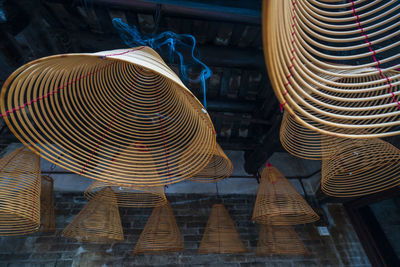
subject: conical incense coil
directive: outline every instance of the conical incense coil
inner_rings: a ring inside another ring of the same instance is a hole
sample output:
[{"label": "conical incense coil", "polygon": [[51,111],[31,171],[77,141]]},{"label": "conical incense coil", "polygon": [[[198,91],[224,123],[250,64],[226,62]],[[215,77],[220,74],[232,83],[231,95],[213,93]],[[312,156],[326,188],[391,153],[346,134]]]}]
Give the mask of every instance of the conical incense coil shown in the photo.
[{"label": "conical incense coil", "polygon": [[264,225],[260,225],[259,239],[257,245],[256,251],[256,255],[309,255],[309,252],[300,239],[298,235],[292,226],[280,226]]},{"label": "conical incense coil", "polygon": [[207,166],[197,174],[191,178],[191,181],[200,182],[204,183],[217,182],[228,177],[232,174],[233,170],[233,164],[224,152],[218,143],[217,143],[215,151],[211,159]]},{"label": "conical incense coil", "polygon": [[178,182],[191,177],[196,174],[208,164],[215,149],[216,141],[214,127],[208,114],[201,104],[176,75],[150,47],[138,47],[88,54],[72,54],[51,56],[33,61],[17,69],[4,83],[0,101],[1,113],[12,132],[25,144],[30,144],[32,150],[40,154],[46,159],[63,168],[90,178],[117,185],[155,186]]},{"label": "conical incense coil", "polygon": [[71,222],[62,232],[63,236],[80,242],[109,243],[120,242],[124,240],[122,226],[116,198],[114,192],[109,188],[104,188],[96,197],[89,201],[73,220]]},{"label": "conical incense coil", "polygon": [[253,213],[252,220],[259,224],[282,225],[291,225],[309,223],[319,220],[319,217],[285,177],[274,166],[266,166],[263,171],[261,177],[255,205]]},{"label": "conical incense coil", "polygon": [[39,230],[40,222],[40,191],[41,187],[40,174],[40,157],[32,152],[27,148],[23,147],[15,150],[0,160],[0,236],[6,236],[30,234]]},{"label": "conical incense coil", "polygon": [[302,115],[295,119],[305,127],[323,134],[346,138],[371,138],[392,136],[400,134],[399,126],[400,122],[400,57],[398,50],[400,43],[393,37],[398,36],[400,29],[397,12],[400,4],[395,1],[386,2],[376,1],[353,1],[338,3],[325,3],[316,1],[264,0],[263,9],[263,33],[264,53],[271,82],[276,96],[284,109],[293,116]]},{"label": "conical incense coil", "polygon": [[97,181],[95,181],[85,192],[85,197],[89,199],[93,199],[102,189],[106,187],[110,187],[114,191],[117,201],[119,207],[127,207],[146,208],[151,207],[162,206],[166,204],[167,200],[165,196],[163,186],[148,187],[144,187],[132,186],[128,187],[112,186],[112,185]]},{"label": "conical incense coil", "polygon": [[55,231],[56,227],[55,223],[54,196],[54,191],[53,187],[54,183],[53,179],[49,176],[41,176],[41,186],[40,203],[41,201],[40,208],[40,222],[41,220],[40,231],[43,232],[48,232]]},{"label": "conical incense coil", "polygon": [[133,254],[153,254],[162,253],[183,251],[184,247],[181,235],[174,216],[173,211],[168,201],[166,205],[154,208],[152,213],[145,226],[134,249]]},{"label": "conical incense coil", "polygon": [[350,139],[343,142],[322,161],[322,172],[321,189],[325,194],[336,197],[352,197],[361,196],[378,192],[395,187],[400,186],[400,150],[392,145],[380,139],[364,139],[356,140]]},{"label": "conical incense coil", "polygon": [[243,253],[248,252],[242,241],[237,231],[233,221],[223,204],[214,204],[211,211],[198,251],[199,254],[226,253]]},{"label": "conical incense coil", "polygon": [[280,130],[280,140],[282,145],[286,151],[295,156],[298,157],[311,160],[322,160],[322,158],[327,156],[330,152],[336,149],[338,144],[339,144],[348,138],[342,138],[324,135],[305,127],[300,123],[296,121],[295,117],[291,115],[285,110],[283,117]]}]

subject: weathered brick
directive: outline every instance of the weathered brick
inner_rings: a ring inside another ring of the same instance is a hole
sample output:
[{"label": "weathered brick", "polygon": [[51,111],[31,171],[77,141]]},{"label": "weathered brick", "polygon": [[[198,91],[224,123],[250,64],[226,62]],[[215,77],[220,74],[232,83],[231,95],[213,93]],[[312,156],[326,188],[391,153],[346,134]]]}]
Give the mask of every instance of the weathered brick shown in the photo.
[{"label": "weathered brick", "polygon": [[[311,256],[291,256],[283,255],[255,256],[259,230],[259,226],[251,221],[252,212],[254,206],[255,196],[241,195],[221,195],[222,199],[234,221],[243,242],[250,252],[241,254],[220,254],[200,255],[196,253],[204,232],[212,206],[215,202],[215,196],[205,195],[185,194],[171,195],[167,196],[172,204],[176,220],[183,238],[186,251],[178,253],[168,253],[152,255],[132,255],[132,252],[151,213],[152,209],[128,208],[120,208],[121,219],[124,227],[125,242],[108,245],[85,243],[81,243],[62,237],[60,234],[63,229],[85,205],[86,201],[81,195],[73,194],[61,194],[56,192],[56,216],[57,231],[53,233],[37,233],[29,236],[17,237],[0,237],[0,266],[10,264],[10,266],[54,266],[58,267],[81,266],[87,267],[96,266],[191,266],[266,266],[271,267],[324,266],[338,266],[342,264],[346,266],[370,266],[363,250],[342,206],[336,204],[330,207],[335,223],[338,215],[347,218],[338,218],[338,224],[330,225],[331,236],[321,238],[313,224],[294,226],[295,229],[311,253]],[[346,234],[346,238],[341,237]]]},{"label": "weathered brick", "polygon": [[71,267],[73,262],[72,260],[57,260],[56,263],[55,267]]}]

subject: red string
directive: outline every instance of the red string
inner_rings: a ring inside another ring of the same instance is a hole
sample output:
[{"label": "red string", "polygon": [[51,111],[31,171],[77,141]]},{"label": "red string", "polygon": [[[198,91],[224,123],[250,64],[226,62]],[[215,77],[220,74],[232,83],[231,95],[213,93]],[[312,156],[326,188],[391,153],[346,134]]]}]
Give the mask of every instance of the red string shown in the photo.
[{"label": "red string", "polygon": [[[56,93],[60,90],[63,89],[69,85],[76,82],[81,80],[98,72],[116,63],[117,62],[113,62],[98,69],[98,70],[91,72],[87,74],[74,79],[58,87],[54,90],[46,94],[36,98],[21,105],[13,108],[12,109],[7,111],[3,114],[0,114],[0,117],[5,117],[9,114],[19,110],[36,102],[43,99],[48,97]],[[137,47],[139,48],[132,49],[121,53],[105,55],[101,57],[104,59],[107,57],[126,54],[131,52],[143,49],[145,47]]]},{"label": "red string", "polygon": [[131,52],[140,50],[144,48],[144,46],[140,46],[142,47],[133,48],[135,49],[128,50],[124,52],[114,54],[110,54],[103,56],[106,57],[112,56],[123,55]]},{"label": "red string", "polygon": [[165,140],[165,136],[164,127],[162,119],[160,107],[159,100],[159,89],[157,86],[157,105],[159,116],[159,121],[161,125],[162,131],[163,144],[164,148],[164,153],[165,155],[168,172],[169,178],[171,178],[170,168],[169,166],[168,153]]},{"label": "red string", "polygon": [[[292,56],[291,56],[290,60],[290,64],[288,68],[289,72],[289,75],[286,76],[287,80],[288,80],[286,84],[283,85],[286,87],[288,87],[290,85],[290,81],[289,79],[293,77],[293,75],[291,71],[294,66],[295,53],[295,49],[293,48],[291,51]],[[296,24],[294,20],[297,18],[295,13],[292,17],[292,26],[293,30],[291,33],[291,43],[294,44],[295,42],[294,35],[295,37],[296,33],[295,28]],[[283,97],[285,100],[284,102],[279,104],[280,106],[280,110],[282,113],[284,109],[284,105],[288,104],[287,103],[287,99],[286,101],[285,97],[288,93],[288,92],[287,88],[286,90],[283,95]],[[295,9],[296,1],[293,1],[292,3],[293,5],[292,10],[294,13]]]},{"label": "red string", "polygon": [[356,14],[356,11],[354,5],[354,1],[350,0],[348,1],[351,2],[351,8],[353,12],[353,15],[357,24],[357,26],[360,31],[361,35],[365,37],[365,41],[368,45],[369,51],[373,53],[372,56],[373,60],[377,63],[376,67],[378,70],[381,78],[386,80],[386,82],[389,86],[388,90],[391,94],[392,101],[396,103],[398,108],[399,110],[400,108],[400,101],[396,100],[394,92],[390,89],[393,87],[390,81],[390,78],[385,76],[379,66],[380,64],[379,60],[377,60],[375,56],[377,52],[373,49],[372,44],[368,39],[368,38],[367,34],[365,34],[363,29],[359,20],[359,15]]}]

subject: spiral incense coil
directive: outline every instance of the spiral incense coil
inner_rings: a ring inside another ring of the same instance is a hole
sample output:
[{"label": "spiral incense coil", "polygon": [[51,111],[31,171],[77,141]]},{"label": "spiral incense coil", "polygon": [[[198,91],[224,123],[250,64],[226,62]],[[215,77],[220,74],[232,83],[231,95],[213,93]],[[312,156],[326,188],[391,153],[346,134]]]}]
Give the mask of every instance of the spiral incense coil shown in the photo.
[{"label": "spiral incense coil", "polygon": [[282,225],[291,225],[309,223],[319,220],[319,217],[285,177],[274,166],[266,166],[262,172],[260,184],[253,213],[252,220],[259,224]]},{"label": "spiral incense coil", "polygon": [[117,203],[119,207],[127,207],[146,208],[151,207],[162,206],[166,204],[167,200],[165,196],[163,186],[147,187],[137,187],[132,186],[128,187],[112,186],[112,185],[97,181],[95,181],[85,192],[85,197],[89,199],[93,199],[104,187],[109,187],[113,190],[115,195],[117,199]]},{"label": "spiral incense coil", "polygon": [[150,47],[138,47],[131,49],[124,49],[88,54],[72,54],[52,56],[33,61],[17,69],[4,83],[0,103],[2,115],[12,132],[25,144],[30,144],[32,149],[54,164],[78,174],[114,185],[153,186],[175,183],[194,176],[208,164],[215,149],[216,143],[214,128],[209,116],[201,104],[183,84],[177,76]]},{"label": "spiral incense coil", "polygon": [[247,250],[240,237],[238,233],[234,223],[228,212],[223,204],[214,204],[211,211],[198,251],[199,254],[230,253],[228,254],[239,253],[246,253]]},{"label": "spiral incense coil", "polygon": [[184,247],[181,235],[173,213],[173,211],[168,201],[166,205],[154,208],[152,213],[145,226],[134,249],[133,254],[153,254],[162,253],[183,251]]},{"label": "spiral incense coil", "polygon": [[390,1],[383,3],[379,0],[373,1],[332,1],[328,3],[306,0],[264,0],[263,11],[263,36],[265,56],[271,82],[277,97],[284,109],[293,116],[299,124],[318,133],[347,138],[372,138],[398,135],[400,131],[400,71],[400,55],[398,51],[400,43],[395,37],[400,34],[399,1]]},{"label": "spiral incense coil", "polygon": [[110,188],[106,187],[94,198],[88,202],[78,214],[64,230],[63,229],[62,235],[67,238],[75,240],[79,242],[104,243],[112,243],[124,241],[124,237],[122,227],[120,216],[117,204],[117,200],[114,193]]},{"label": "spiral incense coil", "polygon": [[361,139],[357,140],[349,139],[339,145],[336,150],[331,152],[327,157],[322,160],[322,172],[321,189],[325,194],[336,197],[352,197],[361,196],[378,192],[395,187],[400,186],[400,150],[392,145],[380,139]]},{"label": "spiral incense coil", "polygon": [[49,176],[44,176],[44,174],[41,178],[41,186],[40,203],[41,201],[40,208],[40,222],[41,220],[40,231],[43,232],[50,232],[55,231],[56,227],[55,223],[54,196],[54,191],[53,187],[54,183],[53,179]]},{"label": "spiral incense coil", "polygon": [[39,230],[40,222],[40,191],[41,187],[40,174],[40,157],[27,148],[23,147],[17,149],[1,159],[0,160],[0,236],[7,236],[31,234]]},{"label": "spiral incense coil", "polygon": [[224,152],[218,143],[217,144],[216,149],[210,161],[206,167],[190,179],[191,181],[205,183],[210,183],[217,182],[224,179],[228,177],[232,174],[233,170],[233,164]]},{"label": "spiral incense coil", "polygon": [[294,117],[285,110],[283,117],[280,130],[280,140],[282,145],[286,151],[295,156],[298,157],[311,160],[322,160],[323,157],[327,157],[332,151],[336,149],[338,144],[348,139],[324,135],[305,127],[296,121]]},{"label": "spiral incense coil", "polygon": [[298,235],[292,226],[282,226],[260,225],[260,229],[259,238],[257,245],[256,251],[256,255],[308,255],[310,254],[304,244],[300,239]]}]

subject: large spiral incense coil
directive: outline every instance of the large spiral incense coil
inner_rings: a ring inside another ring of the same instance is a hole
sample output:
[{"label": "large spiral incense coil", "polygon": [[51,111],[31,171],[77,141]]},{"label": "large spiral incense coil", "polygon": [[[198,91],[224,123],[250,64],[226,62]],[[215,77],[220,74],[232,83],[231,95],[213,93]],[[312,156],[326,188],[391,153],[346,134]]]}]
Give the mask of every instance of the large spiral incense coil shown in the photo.
[{"label": "large spiral incense coil", "polygon": [[305,246],[292,226],[282,226],[260,225],[259,239],[257,245],[256,251],[256,255],[308,255],[310,254],[308,250]]},{"label": "large spiral incense coil", "polygon": [[41,187],[40,172],[40,157],[27,148],[23,147],[15,150],[0,160],[0,236],[8,236],[30,234],[39,230],[40,222],[40,193]]},{"label": "large spiral incense coil", "polygon": [[319,133],[341,137],[360,138],[370,138],[392,136],[400,133],[400,71],[400,55],[398,51],[400,43],[394,37],[400,34],[399,1],[355,1],[350,0],[346,3],[339,1],[322,2],[306,0],[264,0],[263,11],[263,34],[265,55],[270,79],[277,97],[282,106],[303,126]]},{"label": "large spiral incense coil", "polygon": [[172,208],[168,202],[163,206],[159,207],[155,207],[146,224],[134,249],[133,254],[152,254],[174,252],[184,251],[184,246],[182,238],[177,224],[174,216]]},{"label": "large spiral incense coil", "polygon": [[321,189],[325,194],[336,197],[352,197],[361,196],[378,192],[395,187],[400,186],[400,150],[392,145],[380,139],[356,139],[349,139],[337,146],[337,149],[331,152],[327,157],[322,160],[322,172]]},{"label": "large spiral incense coil", "polygon": [[150,47],[138,47],[131,49],[124,49],[88,54],[72,54],[52,56],[33,61],[17,69],[4,83],[1,98],[1,113],[12,132],[25,144],[30,144],[32,150],[40,154],[46,159],[61,167],[84,176],[115,185],[155,186],[178,182],[194,176],[208,164],[215,149],[216,141],[213,125],[207,113],[201,104],[183,84],[178,77]]},{"label": "large spiral incense coil", "polygon": [[230,253],[246,253],[247,250],[241,239],[239,234],[231,217],[223,204],[214,204],[211,211],[198,251],[199,254]]},{"label": "large spiral incense coil", "polygon": [[233,164],[224,152],[218,143],[217,144],[216,149],[213,155],[211,160],[206,167],[190,179],[191,181],[203,183],[214,183],[224,179],[228,177],[232,174],[233,170]]},{"label": "large spiral incense coil", "polygon": [[261,179],[253,212],[252,220],[259,224],[280,225],[291,225],[309,223],[319,220],[319,217],[285,177],[274,166],[266,166],[262,172]]},{"label": "large spiral incense coil", "polygon": [[124,241],[124,238],[120,216],[115,195],[113,191],[109,188],[104,188],[94,199],[90,200],[74,218],[68,226],[63,230],[62,235],[67,238],[75,240],[79,242],[102,243],[112,243]]},{"label": "large spiral incense coil", "polygon": [[119,207],[125,207],[146,208],[160,206],[167,204],[167,200],[164,193],[164,189],[162,186],[146,187],[131,186],[129,187],[113,186],[109,184],[97,181],[95,181],[85,192],[85,197],[89,199],[93,199],[100,191],[106,187],[112,188],[117,199],[117,203]]},{"label": "large spiral incense coil", "polygon": [[40,231],[43,232],[50,232],[55,231],[56,227],[55,223],[54,190],[54,183],[53,179],[49,176],[42,175],[41,178],[41,187],[40,202],[41,200],[40,209],[40,222],[41,220]]}]

